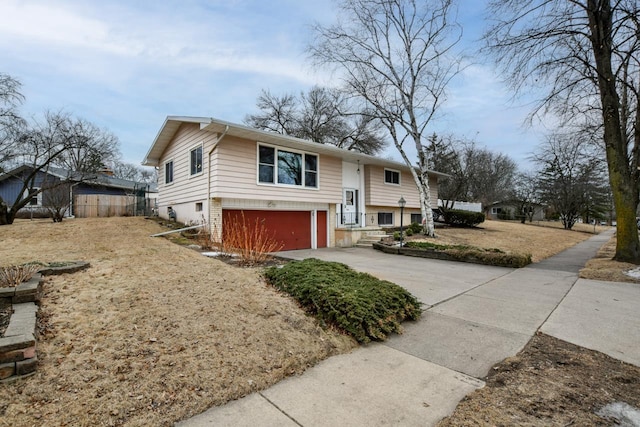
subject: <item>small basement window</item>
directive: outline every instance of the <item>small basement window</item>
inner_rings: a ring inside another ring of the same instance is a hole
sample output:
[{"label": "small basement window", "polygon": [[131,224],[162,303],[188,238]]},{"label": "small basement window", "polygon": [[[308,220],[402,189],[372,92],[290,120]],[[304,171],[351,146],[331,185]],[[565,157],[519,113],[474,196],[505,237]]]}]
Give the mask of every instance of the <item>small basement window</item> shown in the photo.
[{"label": "small basement window", "polygon": [[389,226],[393,225],[393,213],[391,212],[379,212],[378,215],[378,225],[383,226]]},{"label": "small basement window", "polygon": [[203,203],[201,202],[196,202],[195,205],[195,210],[196,212],[200,212],[203,211]]},{"label": "small basement window", "polygon": [[411,223],[415,223],[422,224],[422,214],[420,213],[412,213],[410,219]]}]

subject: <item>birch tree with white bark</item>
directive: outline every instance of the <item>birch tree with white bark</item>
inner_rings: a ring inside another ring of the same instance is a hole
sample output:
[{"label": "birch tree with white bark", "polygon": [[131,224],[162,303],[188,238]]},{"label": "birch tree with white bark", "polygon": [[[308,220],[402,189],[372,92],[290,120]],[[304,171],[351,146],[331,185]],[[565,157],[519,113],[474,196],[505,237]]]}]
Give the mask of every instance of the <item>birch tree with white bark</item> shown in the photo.
[{"label": "birch tree with white bark", "polygon": [[338,22],[333,25],[323,26],[318,24],[314,26],[315,39],[309,49],[315,63],[333,68],[341,77],[346,91],[364,102],[373,118],[382,123],[402,158],[409,167],[419,192],[425,235],[435,236],[429,184],[428,128],[445,99],[445,91],[450,81],[460,71],[460,57],[454,50],[462,35],[461,27],[455,21],[455,10],[452,0],[342,0],[339,4],[340,10]]}]

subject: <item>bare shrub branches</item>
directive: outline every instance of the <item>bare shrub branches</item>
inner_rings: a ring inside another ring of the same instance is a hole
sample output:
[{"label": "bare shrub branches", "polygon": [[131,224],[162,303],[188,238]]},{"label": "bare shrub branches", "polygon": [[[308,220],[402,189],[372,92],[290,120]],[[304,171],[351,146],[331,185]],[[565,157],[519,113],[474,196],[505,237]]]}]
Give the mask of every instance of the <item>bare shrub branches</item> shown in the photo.
[{"label": "bare shrub branches", "polygon": [[41,266],[34,264],[24,264],[24,265],[5,267],[0,268],[0,288],[5,287],[11,287],[16,286],[25,281],[28,280],[36,273],[40,270]]},{"label": "bare shrub branches", "polygon": [[264,223],[257,217],[253,223],[247,220],[242,211],[241,215],[233,217],[231,220],[226,222],[223,230],[223,239],[222,248],[224,252],[238,255],[245,264],[251,265],[263,262],[270,257],[270,253],[279,251],[283,248],[284,244],[275,240],[273,234],[269,232]]}]

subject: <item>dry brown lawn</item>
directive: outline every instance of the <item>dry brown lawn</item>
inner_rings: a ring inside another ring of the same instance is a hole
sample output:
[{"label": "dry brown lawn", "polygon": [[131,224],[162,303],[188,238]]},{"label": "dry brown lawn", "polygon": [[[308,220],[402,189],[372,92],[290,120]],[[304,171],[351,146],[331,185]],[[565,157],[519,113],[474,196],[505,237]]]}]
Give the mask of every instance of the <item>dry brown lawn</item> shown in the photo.
[{"label": "dry brown lawn", "polygon": [[580,278],[597,280],[636,283],[640,283],[640,279],[631,277],[624,273],[639,266],[629,263],[614,261],[612,259],[615,253],[616,239],[614,235],[598,252],[596,257],[587,262],[584,268],[580,272]]},{"label": "dry brown lawn", "polygon": [[[214,406],[270,386],[286,376],[303,371],[323,358],[349,351],[356,346],[354,341],[336,332],[323,330],[292,301],[265,284],[259,270],[233,267],[161,238],[150,238],[151,234],[164,230],[155,222],[138,218],[68,219],[59,225],[47,221],[20,221],[11,226],[0,227],[0,266],[33,261],[45,262],[83,260],[91,262],[91,268],[82,272],[47,278],[42,306],[38,347],[39,366],[35,376],[0,385],[0,426],[54,426],[169,425]],[[534,261],[538,261],[590,237],[594,227],[587,227],[587,232],[557,230],[554,223],[526,224],[487,220],[479,229],[438,229],[439,242],[471,245],[532,254]]]},{"label": "dry brown lawn", "polygon": [[[593,225],[576,224],[573,230],[564,230],[559,222],[545,221],[521,224],[520,222],[504,221],[493,221],[487,220],[475,228],[439,228],[435,230],[438,236],[437,243],[470,245],[485,248],[497,248],[509,253],[532,254],[532,262],[537,262],[572,246],[593,236],[594,229]],[[596,234],[603,231],[609,227],[596,226]]]},{"label": "dry brown lawn", "polygon": [[214,406],[270,386],[286,376],[302,371],[326,357],[351,350],[356,345],[353,340],[335,332],[323,330],[291,300],[264,284],[258,269],[240,269],[203,256],[196,252],[150,235],[163,230],[157,223],[139,218],[68,219],[58,225],[48,221],[19,221],[13,225],[0,227],[0,264],[9,265],[35,260],[45,262],[76,260],[90,261],[91,267],[86,271],[47,278],[41,310],[41,335],[38,342],[39,365],[35,376],[0,385],[0,426],[57,426],[168,425]]}]

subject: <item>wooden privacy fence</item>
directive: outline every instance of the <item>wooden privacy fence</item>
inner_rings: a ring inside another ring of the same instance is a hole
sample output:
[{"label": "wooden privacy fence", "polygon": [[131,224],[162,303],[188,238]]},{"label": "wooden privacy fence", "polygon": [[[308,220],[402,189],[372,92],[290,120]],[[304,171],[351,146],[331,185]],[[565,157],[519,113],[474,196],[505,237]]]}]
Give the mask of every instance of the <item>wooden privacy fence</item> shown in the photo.
[{"label": "wooden privacy fence", "polygon": [[78,195],[74,196],[73,215],[79,218],[96,217],[131,216],[135,215],[136,197],[132,195]]}]

